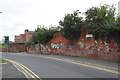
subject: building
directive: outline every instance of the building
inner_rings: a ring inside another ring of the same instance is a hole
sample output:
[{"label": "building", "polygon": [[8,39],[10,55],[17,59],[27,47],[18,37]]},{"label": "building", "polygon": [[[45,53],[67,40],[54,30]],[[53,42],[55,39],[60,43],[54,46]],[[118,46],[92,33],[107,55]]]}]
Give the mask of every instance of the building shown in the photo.
[{"label": "building", "polygon": [[15,35],[15,42],[20,43],[25,43],[26,42],[25,38],[26,40],[25,35],[26,34],[20,34],[19,36]]},{"label": "building", "polygon": [[25,31],[25,38],[26,36],[25,41],[28,42],[32,36],[35,32],[36,31],[29,31],[27,28]]},{"label": "building", "polygon": [[25,34],[15,35],[15,42],[18,43],[25,43],[29,41],[32,36],[35,32],[36,31],[29,31],[27,28],[24,33]]},{"label": "building", "polygon": [[20,42],[20,36],[16,35],[15,35],[15,41],[16,43]]}]

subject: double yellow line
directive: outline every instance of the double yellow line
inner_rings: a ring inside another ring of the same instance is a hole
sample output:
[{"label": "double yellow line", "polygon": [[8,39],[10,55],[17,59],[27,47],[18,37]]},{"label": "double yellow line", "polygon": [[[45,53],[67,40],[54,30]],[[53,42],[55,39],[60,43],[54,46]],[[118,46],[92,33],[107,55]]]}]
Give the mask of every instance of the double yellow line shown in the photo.
[{"label": "double yellow line", "polygon": [[70,60],[66,59],[62,58],[62,59],[54,57],[41,56],[39,57],[44,58],[56,60],[66,62],[79,65],[92,68],[104,71],[117,74],[120,74],[120,72],[118,71],[113,70],[109,69],[96,66],[95,66],[88,64],[87,64],[73,60],[68,59]]},{"label": "double yellow line", "polygon": [[[39,76],[34,73],[34,72],[24,65],[18,62],[12,60],[6,59],[7,60],[14,64],[18,66],[27,73],[30,74],[31,78],[35,79],[36,80],[42,80]],[[29,78],[29,77],[28,76],[28,78]]]}]

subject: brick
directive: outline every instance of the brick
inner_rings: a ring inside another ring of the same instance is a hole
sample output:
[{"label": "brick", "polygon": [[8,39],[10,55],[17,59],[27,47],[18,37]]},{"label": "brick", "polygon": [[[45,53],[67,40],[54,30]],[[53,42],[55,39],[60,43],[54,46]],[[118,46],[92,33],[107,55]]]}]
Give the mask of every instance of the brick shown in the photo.
[{"label": "brick", "polygon": [[[41,44],[37,44],[37,46],[34,46],[36,45],[30,47],[28,50],[28,52],[34,53],[38,53],[40,54],[44,53],[57,54],[71,56],[75,56],[89,58],[99,59],[113,61],[118,61],[118,56],[119,54],[117,53],[120,53],[120,44],[116,44],[113,39],[112,41],[111,39],[111,42],[110,43],[106,43],[106,39],[103,40],[99,39],[97,41],[93,39],[95,38],[93,38],[88,39],[84,36],[89,33],[82,33],[79,39],[75,40],[72,41],[65,38],[64,37],[60,32],[56,32],[55,34],[54,32],[53,38],[45,45]],[[56,45],[52,47],[51,44]],[[61,44],[62,42],[62,46]]]}]

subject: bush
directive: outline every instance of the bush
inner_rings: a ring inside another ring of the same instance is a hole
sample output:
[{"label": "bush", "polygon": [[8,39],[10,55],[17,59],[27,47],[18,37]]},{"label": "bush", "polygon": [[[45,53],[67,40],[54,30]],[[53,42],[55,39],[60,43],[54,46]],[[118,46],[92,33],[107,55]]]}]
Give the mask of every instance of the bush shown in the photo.
[{"label": "bush", "polygon": [[54,32],[60,30],[60,28],[58,27],[52,27],[48,29],[44,27],[38,27],[35,31],[37,32],[31,37],[30,41],[26,43],[26,46],[28,46],[40,43],[43,44],[44,44],[51,40]]},{"label": "bush", "polygon": [[59,24],[60,24],[62,28],[61,27],[61,31],[65,38],[72,40],[79,38],[81,31],[82,25],[83,27],[82,17],[79,17],[80,13],[78,9],[77,11],[75,11],[71,14],[69,14],[65,15],[64,19],[59,22]]}]

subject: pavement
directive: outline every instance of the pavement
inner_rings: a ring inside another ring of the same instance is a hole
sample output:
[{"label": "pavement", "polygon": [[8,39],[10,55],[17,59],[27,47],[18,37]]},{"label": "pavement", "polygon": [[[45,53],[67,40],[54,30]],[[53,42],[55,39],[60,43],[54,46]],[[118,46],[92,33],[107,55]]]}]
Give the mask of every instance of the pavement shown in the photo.
[{"label": "pavement", "polygon": [[[6,77],[8,79],[13,78],[17,79],[18,78],[22,78],[20,79],[24,78],[22,79],[28,80],[25,75],[21,72],[10,62],[8,63],[6,63],[2,64],[2,77],[3,79],[1,80],[4,80]],[[25,79],[25,78],[26,78],[27,79]]]},{"label": "pavement", "polygon": [[102,60],[90,59],[75,57],[66,56],[58,55],[41,55],[35,54],[21,53],[2,53],[2,57],[8,59],[18,62],[26,66],[27,67],[38,76],[42,79],[44,80],[49,79],[56,80],[60,79],[65,80],[63,79],[74,80],[92,80],[119,80],[118,77],[119,79],[118,67],[118,63],[116,62],[111,62]]},{"label": "pavement", "polygon": [[[0,63],[0,80],[28,80],[24,74],[24,73],[17,69],[19,68],[13,64],[14,63],[8,62],[6,63]],[[2,54],[0,54],[0,60],[2,60]]]},{"label": "pavement", "polygon": [[0,64],[0,80],[2,79],[2,64]]}]

